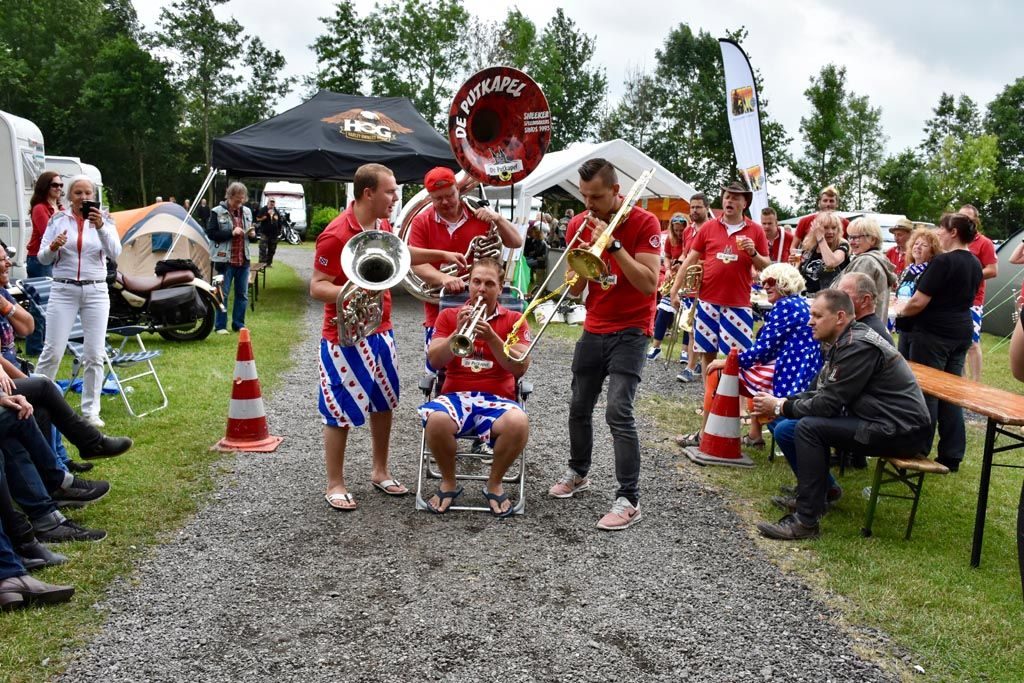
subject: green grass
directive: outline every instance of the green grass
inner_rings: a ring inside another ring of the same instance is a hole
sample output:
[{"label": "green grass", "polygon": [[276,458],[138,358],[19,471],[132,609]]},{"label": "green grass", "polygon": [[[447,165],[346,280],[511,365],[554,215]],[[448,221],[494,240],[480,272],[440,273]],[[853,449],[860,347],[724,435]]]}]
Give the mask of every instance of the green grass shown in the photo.
[{"label": "green grass", "polygon": [[[1020,681],[1024,667],[1024,611],[1016,553],[1016,512],[1021,482],[1019,470],[993,469],[981,568],[971,570],[969,563],[984,435],[982,423],[969,423],[967,457],[959,473],[947,476],[927,475],[911,542],[903,541],[911,501],[880,499],[871,539],[859,535],[867,503],[860,490],[869,485],[874,463],[865,471],[850,470],[839,480],[846,494],[838,507],[823,519],[821,539],[810,543],[794,544],[759,541],[779,563],[824,590],[825,599],[838,605],[854,625],[876,627],[892,635],[897,648],[910,654],[910,663],[922,665],[926,673],[920,680]],[[782,455],[769,465],[765,452],[747,450],[758,463],[752,471],[682,466],[724,492],[738,513],[752,523],[761,519],[775,519],[783,514],[767,502],[780,486],[795,481]],[[645,398],[637,409],[651,414],[665,435],[699,428],[694,404],[660,396]],[[984,383],[1020,393],[1022,386],[1013,380],[1008,370],[1006,347],[987,353],[999,339],[985,334]],[[1020,455],[996,454],[996,461],[1022,463]]]},{"label": "green grass", "polygon": [[[123,457],[100,461],[86,477],[109,479],[113,492],[102,501],[81,511],[72,511],[67,516],[86,526],[106,529],[110,536],[99,544],[81,543],[58,546],[72,560],[66,565],[36,574],[43,581],[73,584],[78,590],[71,604],[0,614],[0,682],[40,681],[58,672],[68,649],[87,642],[100,626],[105,615],[92,607],[115,577],[130,575],[135,564],[185,522],[211,488],[213,474],[223,456],[208,449],[224,435],[238,340],[237,335],[213,335],[201,342],[173,343],[154,335],[144,335],[145,345],[165,351],[154,363],[171,401],[168,408],[137,420],[129,416],[119,396],[103,397],[103,414],[108,434],[130,434],[136,445]],[[306,299],[306,286],[287,265],[279,264],[268,272],[266,289],[261,289],[255,312],[249,310],[247,317],[263,392],[273,389],[281,372],[291,365],[290,346],[298,339],[294,331],[305,308],[295,304]],[[153,405],[157,398],[155,391],[145,389],[141,387],[131,394],[134,407]],[[68,399],[77,407],[77,398]]]}]

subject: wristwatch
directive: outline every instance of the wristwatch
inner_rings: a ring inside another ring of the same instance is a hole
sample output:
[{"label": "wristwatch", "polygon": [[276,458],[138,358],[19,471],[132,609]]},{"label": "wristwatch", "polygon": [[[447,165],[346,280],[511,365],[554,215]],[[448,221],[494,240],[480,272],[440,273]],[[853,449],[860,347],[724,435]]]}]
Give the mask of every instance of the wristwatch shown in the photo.
[{"label": "wristwatch", "polygon": [[774,413],[777,417],[782,414],[782,409],[786,399],[784,399],[777,402],[774,407]]},{"label": "wristwatch", "polygon": [[622,243],[616,239],[611,241],[609,245],[605,248],[608,253],[614,253],[622,248]]}]

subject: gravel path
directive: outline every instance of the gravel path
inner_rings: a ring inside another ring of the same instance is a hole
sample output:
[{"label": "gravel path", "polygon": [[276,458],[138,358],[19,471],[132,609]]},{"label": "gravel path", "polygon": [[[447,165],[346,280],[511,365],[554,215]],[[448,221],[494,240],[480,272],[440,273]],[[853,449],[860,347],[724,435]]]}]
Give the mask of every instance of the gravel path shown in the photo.
[{"label": "gravel path", "polygon": [[[539,345],[530,375],[537,388],[529,407],[532,417],[526,515],[502,521],[480,513],[452,513],[442,517],[415,511],[412,498],[391,499],[369,487],[369,431],[355,430],[349,441],[348,481],[361,507],[351,514],[328,510],[322,498],[323,468],[319,420],[315,406],[315,352],[321,308],[310,304],[294,367],[267,402],[271,430],[286,439],[276,454],[230,456],[219,465],[218,485],[205,508],[166,545],[156,549],[133,578],[116,583],[100,607],[109,616],[102,633],[71,662],[64,681],[299,681],[508,680],[880,681],[897,679],[854,652],[854,639],[837,626],[837,613],[814,598],[806,586],[779,571],[750,539],[749,528],[693,477],[679,476],[671,453],[644,448],[643,523],[621,534],[600,533],[593,525],[611,504],[614,485],[609,432],[599,419],[592,490],[566,502],[545,496],[546,489],[565,467],[570,345],[553,339]],[[419,303],[405,296],[395,298],[404,397],[395,419],[391,453],[395,474],[413,487],[419,439],[416,384],[421,358]],[[670,373],[660,371],[641,384],[641,392],[678,392]],[[310,275],[311,252],[281,249],[278,257]]]}]

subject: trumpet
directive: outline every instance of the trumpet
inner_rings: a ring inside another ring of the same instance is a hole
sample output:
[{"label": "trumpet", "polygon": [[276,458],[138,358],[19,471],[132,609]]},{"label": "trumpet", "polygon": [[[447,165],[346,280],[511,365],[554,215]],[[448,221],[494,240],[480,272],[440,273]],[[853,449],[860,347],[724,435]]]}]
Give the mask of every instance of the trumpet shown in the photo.
[{"label": "trumpet", "polygon": [[473,353],[477,325],[487,312],[487,305],[484,296],[480,295],[473,307],[469,318],[449,339],[449,350],[457,357],[467,357]]},{"label": "trumpet", "polygon": [[698,304],[696,298],[699,291],[703,275],[703,265],[696,264],[688,267],[685,273],[684,278],[683,290],[688,293],[692,293],[694,297],[694,301],[687,315],[684,331],[692,332]]}]

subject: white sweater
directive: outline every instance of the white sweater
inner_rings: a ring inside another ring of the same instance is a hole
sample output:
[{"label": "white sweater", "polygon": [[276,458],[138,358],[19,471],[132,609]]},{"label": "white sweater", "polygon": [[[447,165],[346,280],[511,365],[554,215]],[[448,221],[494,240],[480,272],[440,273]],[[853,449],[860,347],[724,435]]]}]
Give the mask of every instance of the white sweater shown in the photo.
[{"label": "white sweater", "polygon": [[[90,280],[105,281],[107,275],[105,256],[115,261],[121,253],[121,243],[115,226],[106,213],[103,217],[103,227],[97,230],[90,221],[84,221],[82,233],[79,232],[77,220],[69,209],[54,214],[49,222],[41,240],[38,258],[43,265],[53,264],[53,277],[74,280]],[[66,231],[68,241],[55,252],[50,249],[50,245],[56,237]]]}]

